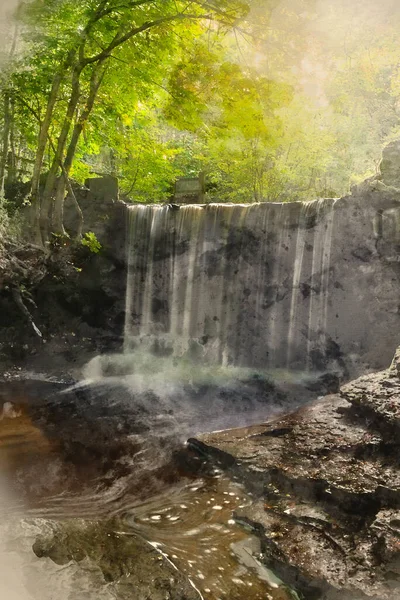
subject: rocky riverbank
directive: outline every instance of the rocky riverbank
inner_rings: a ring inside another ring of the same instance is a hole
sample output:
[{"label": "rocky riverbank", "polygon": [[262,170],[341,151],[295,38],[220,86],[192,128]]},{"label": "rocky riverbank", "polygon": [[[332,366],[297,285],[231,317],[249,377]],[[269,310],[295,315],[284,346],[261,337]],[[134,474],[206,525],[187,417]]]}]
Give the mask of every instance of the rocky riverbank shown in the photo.
[{"label": "rocky riverbank", "polygon": [[365,376],[342,387],[339,393],[322,398],[293,413],[259,426],[204,435],[189,442],[189,447],[211,460],[216,461],[233,476],[238,477],[255,497],[253,505],[236,514],[236,519],[257,533],[261,540],[263,561],[309,600],[358,599],[391,600],[400,598],[400,352],[397,352],[391,367],[383,372]]}]

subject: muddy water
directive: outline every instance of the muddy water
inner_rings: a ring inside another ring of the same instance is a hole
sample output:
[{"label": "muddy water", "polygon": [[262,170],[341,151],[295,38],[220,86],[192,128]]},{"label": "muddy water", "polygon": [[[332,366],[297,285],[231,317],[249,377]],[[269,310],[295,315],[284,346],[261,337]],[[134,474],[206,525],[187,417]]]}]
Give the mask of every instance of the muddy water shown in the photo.
[{"label": "muddy water", "polygon": [[[136,537],[143,541],[189,581],[198,598],[205,600],[290,600],[295,596],[260,563],[258,541],[234,520],[235,511],[252,501],[237,482],[230,481],[218,471],[197,477],[191,473],[176,472],[173,484],[164,485],[162,492],[140,501],[129,483],[135,475],[134,470],[128,475],[102,487],[98,480],[85,481],[79,468],[74,470],[54,443],[50,443],[21,406],[6,403],[0,421],[0,508],[2,513],[0,535],[4,548],[0,547],[3,563],[0,567],[0,579],[8,583],[1,596],[21,600],[42,600],[56,597],[60,600],[123,598],[114,586],[112,590],[104,582],[94,563],[70,561],[66,564],[57,566],[50,558],[38,559],[33,553],[32,546],[39,535],[51,532],[55,524],[74,522],[84,533],[85,523],[96,521],[100,524],[112,517],[119,521],[113,532],[117,538]],[[5,557],[10,557],[15,572],[6,566]]]}]

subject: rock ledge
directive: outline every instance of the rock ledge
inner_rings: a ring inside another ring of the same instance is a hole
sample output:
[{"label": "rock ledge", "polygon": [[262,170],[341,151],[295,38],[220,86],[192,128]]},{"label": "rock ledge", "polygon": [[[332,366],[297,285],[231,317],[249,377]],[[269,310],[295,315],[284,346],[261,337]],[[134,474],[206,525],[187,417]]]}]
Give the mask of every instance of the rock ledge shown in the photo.
[{"label": "rock ledge", "polygon": [[295,412],[259,426],[204,435],[189,441],[189,446],[207,458],[218,461],[222,467],[241,479],[255,498],[254,503],[235,516],[238,520],[253,528],[262,541],[263,561],[309,600],[360,599],[386,600],[400,598],[400,356],[399,349],[390,368],[383,372],[365,376],[342,387],[339,394],[327,396]]}]

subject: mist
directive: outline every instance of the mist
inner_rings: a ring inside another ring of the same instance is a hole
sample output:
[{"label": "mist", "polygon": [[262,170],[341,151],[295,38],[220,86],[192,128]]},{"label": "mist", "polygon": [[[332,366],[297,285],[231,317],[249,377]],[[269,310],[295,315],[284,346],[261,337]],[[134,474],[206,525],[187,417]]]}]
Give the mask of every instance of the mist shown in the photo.
[{"label": "mist", "polygon": [[17,9],[20,4],[20,0],[0,0],[0,69],[7,69],[10,59],[10,53],[16,51],[15,50],[15,44],[12,52],[11,49],[13,46],[13,40],[15,39],[16,23],[15,16]]},{"label": "mist", "polygon": [[9,517],[8,513],[12,511],[13,503],[13,499],[6,482],[0,478],[0,512],[1,516],[0,535],[0,597],[9,600],[33,600],[25,585],[23,573],[24,565],[24,560],[22,554],[13,548],[13,542],[11,533],[9,529]]},{"label": "mist", "polygon": [[10,33],[10,30],[15,22],[15,14],[17,9],[20,4],[20,0],[0,0],[0,26],[5,34]]}]

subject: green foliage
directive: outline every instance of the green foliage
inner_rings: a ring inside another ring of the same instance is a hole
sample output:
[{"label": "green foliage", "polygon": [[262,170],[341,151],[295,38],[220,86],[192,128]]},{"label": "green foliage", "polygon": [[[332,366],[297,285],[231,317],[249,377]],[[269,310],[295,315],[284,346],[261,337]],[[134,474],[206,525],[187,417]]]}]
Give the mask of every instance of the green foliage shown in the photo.
[{"label": "green foliage", "polygon": [[[175,178],[206,171],[208,200],[237,202],[303,200],[321,196],[337,196],[347,192],[352,183],[376,172],[382,145],[399,134],[400,78],[400,9],[381,18],[371,16],[372,0],[352,3],[337,0],[338,10],[321,12],[321,4],[311,0],[280,2],[273,0],[193,0],[162,0],[131,2],[116,0],[33,0],[23,3],[20,13],[20,52],[10,56],[0,82],[0,129],[6,121],[7,97],[11,98],[11,130],[7,153],[7,181],[29,181],[38,152],[38,135],[48,107],[56,75],[62,73],[52,113],[41,171],[45,175],[53,165],[59,177],[62,171],[53,153],[67,124],[66,141],[59,154],[70,177],[81,183],[93,173],[118,175],[123,192],[136,202],[169,202]],[[84,119],[95,70],[104,51],[100,84],[91,107]],[[68,109],[73,95],[73,69],[79,80],[77,106],[68,117]],[[71,145],[76,124],[80,124],[76,145]],[[355,23],[350,37],[342,23]],[[68,149],[72,147],[72,165],[65,161]]]},{"label": "green foliage", "polygon": [[86,232],[82,240],[81,241],[82,246],[87,247],[91,253],[97,254],[101,251],[102,247],[96,236],[94,232]]}]

